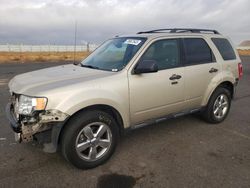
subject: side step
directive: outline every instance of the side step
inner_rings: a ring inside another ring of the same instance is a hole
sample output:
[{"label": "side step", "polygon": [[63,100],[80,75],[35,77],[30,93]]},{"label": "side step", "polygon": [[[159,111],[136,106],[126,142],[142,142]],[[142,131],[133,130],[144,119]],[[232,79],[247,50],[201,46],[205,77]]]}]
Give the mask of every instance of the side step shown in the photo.
[{"label": "side step", "polygon": [[158,118],[148,120],[142,123],[137,124],[130,127],[132,128],[129,129],[133,130],[136,129],[150,125],[165,121],[169,119],[178,118],[178,117],[194,113],[198,112],[202,110],[202,108],[195,108],[197,109],[187,110],[177,113],[173,114],[170,114],[166,116]]}]

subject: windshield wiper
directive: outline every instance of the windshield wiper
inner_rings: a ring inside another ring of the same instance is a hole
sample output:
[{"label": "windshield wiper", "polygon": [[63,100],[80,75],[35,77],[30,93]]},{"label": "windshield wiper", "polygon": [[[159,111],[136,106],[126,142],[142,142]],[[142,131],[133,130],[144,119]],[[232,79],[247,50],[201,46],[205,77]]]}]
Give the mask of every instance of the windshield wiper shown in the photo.
[{"label": "windshield wiper", "polygon": [[89,65],[87,65],[81,64],[81,67],[85,67],[93,69],[98,69],[100,68],[95,66]]}]

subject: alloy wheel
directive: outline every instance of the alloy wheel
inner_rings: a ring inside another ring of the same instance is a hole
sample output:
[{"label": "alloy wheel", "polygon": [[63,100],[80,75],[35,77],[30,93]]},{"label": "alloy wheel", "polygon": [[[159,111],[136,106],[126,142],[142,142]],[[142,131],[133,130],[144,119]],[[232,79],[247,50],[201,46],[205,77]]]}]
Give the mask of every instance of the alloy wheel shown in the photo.
[{"label": "alloy wheel", "polygon": [[228,97],[224,94],[222,94],[218,96],[215,101],[213,107],[213,111],[215,118],[220,119],[224,118],[227,113],[229,106],[229,102]]},{"label": "alloy wheel", "polygon": [[103,157],[109,150],[111,146],[112,140],[112,134],[110,128],[105,123],[101,122],[94,122],[85,126],[79,133],[76,139],[75,146],[78,156],[82,159],[86,161],[95,161]]}]

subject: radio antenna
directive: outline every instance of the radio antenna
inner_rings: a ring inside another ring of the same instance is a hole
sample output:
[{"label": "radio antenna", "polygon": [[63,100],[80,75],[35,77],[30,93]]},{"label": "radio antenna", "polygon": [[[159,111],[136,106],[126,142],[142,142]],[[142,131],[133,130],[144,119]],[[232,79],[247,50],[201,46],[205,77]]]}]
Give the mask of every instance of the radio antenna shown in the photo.
[{"label": "radio antenna", "polygon": [[74,58],[74,63],[76,66],[76,46],[77,32],[77,22],[75,19],[75,30],[74,43],[74,56],[73,54]]}]

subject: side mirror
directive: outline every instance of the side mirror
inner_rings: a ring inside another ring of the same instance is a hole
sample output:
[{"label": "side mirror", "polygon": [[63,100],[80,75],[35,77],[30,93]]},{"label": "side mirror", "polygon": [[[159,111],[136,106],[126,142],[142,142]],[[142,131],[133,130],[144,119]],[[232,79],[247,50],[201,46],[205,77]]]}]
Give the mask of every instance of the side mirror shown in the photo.
[{"label": "side mirror", "polygon": [[142,60],[144,61],[140,61],[136,67],[135,66],[134,73],[137,74],[146,73],[150,73],[157,72],[158,70],[157,62],[154,60]]}]

